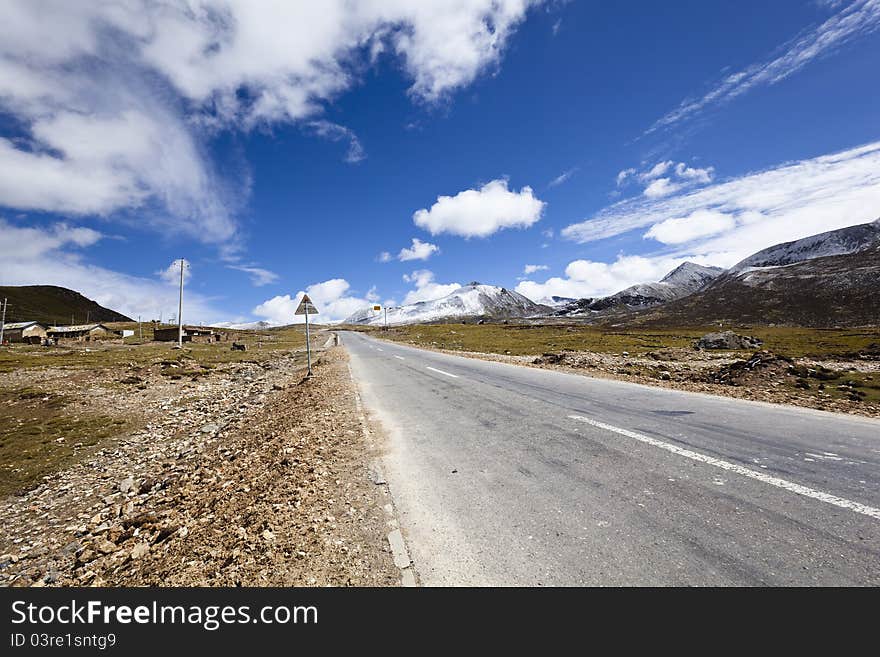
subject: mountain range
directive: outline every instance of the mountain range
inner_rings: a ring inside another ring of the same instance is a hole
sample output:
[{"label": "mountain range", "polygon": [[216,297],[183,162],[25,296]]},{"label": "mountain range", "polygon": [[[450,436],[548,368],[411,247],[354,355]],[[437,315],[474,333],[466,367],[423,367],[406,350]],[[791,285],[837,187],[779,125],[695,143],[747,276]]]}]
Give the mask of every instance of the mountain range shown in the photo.
[{"label": "mountain range", "polygon": [[773,246],[751,255],[717,277],[696,293],[671,302],[635,318],[635,323],[694,325],[712,323],[777,324],[819,327],[880,325],[880,219],[873,222],[827,232]]},{"label": "mountain range", "polygon": [[[443,298],[388,308],[388,324],[404,324],[482,319],[489,320],[560,318],[618,325],[648,325],[777,324],[819,327],[880,325],[880,218],[872,222],[831,231],[764,248],[726,270],[685,261],[658,281],[634,285],[606,297],[575,299],[554,297],[546,306],[507,288],[473,282],[459,288]],[[9,297],[6,322],[33,320],[49,323],[131,321],[128,317],[104,307],[70,289],[53,286],[0,286],[0,298]],[[349,316],[343,323],[365,325],[383,325],[386,314],[368,307]],[[266,329],[268,321],[242,323],[221,323],[216,326],[243,329]]]},{"label": "mountain range", "polygon": [[[501,319],[530,317],[544,315],[552,310],[548,307],[534,302],[519,293],[500,287],[473,282],[455,290],[448,295],[439,299],[415,303],[387,309],[387,324],[404,324],[458,320],[472,318]],[[382,325],[386,320],[384,311],[375,311],[371,308],[366,308],[353,314],[345,320],[343,324],[372,325]]]},{"label": "mountain range", "polygon": [[210,325],[215,328],[221,328],[239,330],[264,330],[273,327],[273,323],[263,320],[247,322],[220,322]]},{"label": "mountain range", "polygon": [[684,297],[698,291],[723,272],[723,268],[698,265],[691,262],[685,262],[670,272],[659,282],[636,284],[607,297],[577,299],[561,305],[553,314],[559,316],[576,317],[614,310],[627,310],[651,307]]},{"label": "mountain range", "polygon": [[[880,221],[872,222],[827,232],[772,246],[749,256],[729,269],[684,262],[658,281],[634,285],[606,297],[574,299],[555,297],[545,305],[534,302],[519,294],[500,287],[475,283],[462,287],[444,298],[388,309],[388,324],[452,321],[474,318],[501,319],[555,317],[618,324],[658,324],[686,325],[722,323],[743,324],[782,324],[812,326],[880,325]],[[344,321],[349,324],[382,325],[385,320],[383,313],[364,308]]]}]

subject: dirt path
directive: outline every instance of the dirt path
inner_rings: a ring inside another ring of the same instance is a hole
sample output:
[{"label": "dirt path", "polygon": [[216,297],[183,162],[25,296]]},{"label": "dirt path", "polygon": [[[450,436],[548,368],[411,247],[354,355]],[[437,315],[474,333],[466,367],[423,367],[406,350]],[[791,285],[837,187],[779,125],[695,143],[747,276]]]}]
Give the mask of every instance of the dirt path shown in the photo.
[{"label": "dirt path", "polygon": [[343,349],[326,350],[311,379],[304,380],[301,358],[289,356],[241,366],[214,375],[183,399],[156,398],[144,412],[148,423],[130,435],[122,436],[75,465],[45,478],[43,483],[22,496],[10,496],[0,502],[0,582],[13,586],[70,585],[237,585],[397,585],[401,579],[388,547],[384,492],[368,480],[369,455]]}]

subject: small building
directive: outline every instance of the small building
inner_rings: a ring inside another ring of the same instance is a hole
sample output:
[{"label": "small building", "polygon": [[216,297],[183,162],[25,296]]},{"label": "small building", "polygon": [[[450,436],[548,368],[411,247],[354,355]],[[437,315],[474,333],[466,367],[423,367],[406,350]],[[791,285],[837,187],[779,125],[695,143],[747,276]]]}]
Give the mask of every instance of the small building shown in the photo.
[{"label": "small building", "polygon": [[[184,325],[183,330],[182,342],[204,343],[219,342],[223,336],[210,327],[198,326],[190,326]],[[167,328],[158,328],[154,329],[154,340],[159,341],[169,341],[174,342],[178,341],[179,327],[169,327]]]},{"label": "small building", "polygon": [[21,343],[36,344],[41,344],[47,335],[48,326],[35,321],[26,321],[24,322],[12,322],[4,324],[3,337],[4,341]]},{"label": "small building", "polygon": [[55,342],[64,341],[91,341],[117,339],[121,337],[121,333],[108,328],[102,324],[85,324],[83,325],[53,326],[48,328],[47,333],[47,337]]}]

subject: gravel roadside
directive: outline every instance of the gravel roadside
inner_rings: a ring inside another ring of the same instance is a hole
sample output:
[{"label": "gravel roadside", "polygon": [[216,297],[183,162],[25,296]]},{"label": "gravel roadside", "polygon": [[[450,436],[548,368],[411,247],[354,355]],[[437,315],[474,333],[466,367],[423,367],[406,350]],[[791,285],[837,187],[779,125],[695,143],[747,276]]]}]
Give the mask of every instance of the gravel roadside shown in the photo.
[{"label": "gravel roadside", "polygon": [[154,400],[155,408],[143,410],[147,423],[71,467],[44,478],[43,483],[20,496],[10,496],[0,502],[0,584],[10,586],[82,585],[105,586],[280,586],[311,585],[395,586],[401,581],[386,539],[385,492],[368,480],[369,455],[343,348],[332,348],[324,352],[312,378],[304,380],[301,359],[287,356],[218,373],[173,405],[166,398]]}]

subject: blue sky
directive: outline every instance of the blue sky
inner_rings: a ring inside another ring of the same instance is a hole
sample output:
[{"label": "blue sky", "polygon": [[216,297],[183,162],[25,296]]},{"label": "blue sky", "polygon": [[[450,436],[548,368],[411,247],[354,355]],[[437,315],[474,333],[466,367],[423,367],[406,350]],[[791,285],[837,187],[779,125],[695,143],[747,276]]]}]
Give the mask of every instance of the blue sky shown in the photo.
[{"label": "blue sky", "polygon": [[369,303],[401,303],[440,296],[471,279],[517,289],[531,298],[601,295],[661,276],[684,260],[727,266],[771,244],[880,217],[880,84],[880,1],[608,3],[465,0],[452,2],[289,3],[271,10],[263,3],[206,0],[190,6],[122,0],[118,3],[4,2],[0,37],[0,284],[63,284],[133,316],[169,318],[176,310],[174,258],[188,260],[186,321],[290,321],[298,296],[308,289],[327,319],[337,320]]}]

